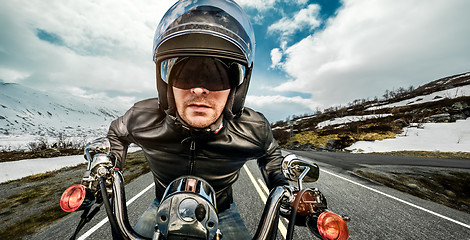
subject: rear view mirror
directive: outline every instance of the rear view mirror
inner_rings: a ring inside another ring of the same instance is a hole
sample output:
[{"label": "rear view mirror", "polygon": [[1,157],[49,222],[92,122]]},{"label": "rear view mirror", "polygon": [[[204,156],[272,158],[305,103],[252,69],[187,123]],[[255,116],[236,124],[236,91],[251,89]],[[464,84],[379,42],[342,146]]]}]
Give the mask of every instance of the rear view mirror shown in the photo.
[{"label": "rear view mirror", "polygon": [[281,168],[284,175],[287,179],[294,181],[298,181],[299,179],[305,182],[314,182],[318,180],[319,176],[319,169],[318,165],[308,160],[301,159],[297,158],[297,156],[293,154],[289,154],[283,159]]},{"label": "rear view mirror", "polygon": [[100,138],[98,138],[90,142],[85,146],[84,151],[84,156],[87,161],[92,162],[96,154],[110,154],[111,150],[111,146],[108,138],[104,137]]}]

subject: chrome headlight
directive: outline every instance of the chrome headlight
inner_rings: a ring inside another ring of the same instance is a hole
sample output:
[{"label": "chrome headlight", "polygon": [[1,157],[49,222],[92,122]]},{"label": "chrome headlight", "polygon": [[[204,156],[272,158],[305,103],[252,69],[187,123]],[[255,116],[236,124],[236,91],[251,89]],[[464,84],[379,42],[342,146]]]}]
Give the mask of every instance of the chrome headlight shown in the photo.
[{"label": "chrome headlight", "polygon": [[218,229],[218,218],[216,210],[215,194],[214,190],[204,179],[192,176],[185,176],[177,179],[170,183],[166,190],[158,209],[157,216],[157,226],[163,236],[167,239],[213,239]]}]

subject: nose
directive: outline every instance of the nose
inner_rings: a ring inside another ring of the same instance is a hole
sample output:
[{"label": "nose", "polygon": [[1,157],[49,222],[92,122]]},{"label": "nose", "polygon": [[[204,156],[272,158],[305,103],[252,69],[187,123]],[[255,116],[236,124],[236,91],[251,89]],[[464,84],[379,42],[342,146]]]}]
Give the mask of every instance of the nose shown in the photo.
[{"label": "nose", "polygon": [[206,89],[201,87],[196,87],[191,89],[191,93],[199,95],[204,94],[208,94],[209,92],[210,91]]}]

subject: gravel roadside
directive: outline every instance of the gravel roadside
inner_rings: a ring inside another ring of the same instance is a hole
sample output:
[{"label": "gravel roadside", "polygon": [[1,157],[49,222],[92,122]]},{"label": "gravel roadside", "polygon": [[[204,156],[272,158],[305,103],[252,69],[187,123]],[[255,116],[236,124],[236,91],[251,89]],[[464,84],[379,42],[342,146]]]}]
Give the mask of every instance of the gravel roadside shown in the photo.
[{"label": "gravel roadside", "polygon": [[386,165],[376,166],[378,165],[362,165],[365,167],[354,169],[353,173],[358,176],[421,198],[439,203],[452,208],[465,212],[470,213],[470,183],[470,169],[441,168],[435,167],[430,167]]}]

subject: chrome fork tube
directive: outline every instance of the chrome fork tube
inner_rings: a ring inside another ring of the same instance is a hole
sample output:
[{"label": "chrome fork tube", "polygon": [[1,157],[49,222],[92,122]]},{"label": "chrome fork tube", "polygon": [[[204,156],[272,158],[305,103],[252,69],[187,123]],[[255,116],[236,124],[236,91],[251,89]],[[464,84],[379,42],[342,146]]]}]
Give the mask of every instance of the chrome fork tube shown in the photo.
[{"label": "chrome fork tube", "polygon": [[126,202],[123,176],[120,171],[115,171],[113,175],[113,200],[114,214],[117,220],[118,225],[122,234],[125,239],[136,240],[145,240],[149,239],[138,234],[134,230],[130,224],[128,219]]},{"label": "chrome fork tube", "polygon": [[281,203],[283,198],[286,197],[290,199],[292,196],[291,190],[286,187],[277,186],[276,188],[272,189],[268,198],[256,232],[253,239],[259,240],[274,239],[277,233],[277,227],[279,220],[279,215]]}]

